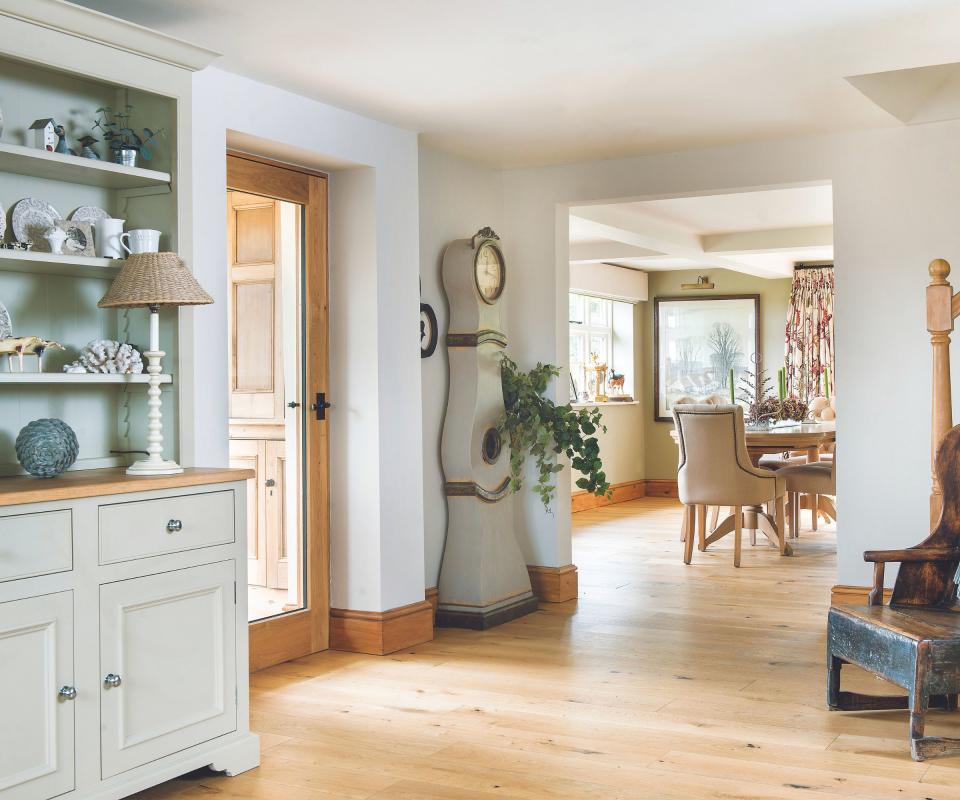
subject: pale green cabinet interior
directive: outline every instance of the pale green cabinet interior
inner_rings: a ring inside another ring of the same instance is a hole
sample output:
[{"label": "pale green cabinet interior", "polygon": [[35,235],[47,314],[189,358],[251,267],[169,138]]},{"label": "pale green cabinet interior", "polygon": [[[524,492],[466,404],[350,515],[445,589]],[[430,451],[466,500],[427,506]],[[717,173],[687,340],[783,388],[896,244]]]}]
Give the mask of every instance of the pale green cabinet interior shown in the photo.
[{"label": "pale green cabinet interior", "polygon": [[[4,122],[0,145],[33,146],[27,134],[33,120],[50,116],[66,126],[68,146],[79,151],[78,139],[88,132],[102,140],[94,146],[104,161],[111,161],[107,144],[93,127],[97,107],[133,105],[132,127],[165,128],[166,136],[158,140],[152,161],[139,161],[139,167],[174,175],[171,181],[144,181],[141,187],[114,189],[96,184],[108,183],[93,168],[64,170],[62,180],[55,165],[13,155],[0,159],[0,202],[7,222],[5,240],[12,241],[11,209],[18,200],[31,196],[48,202],[66,219],[80,205],[95,205],[126,221],[125,229],[150,228],[162,231],[160,250],[177,250],[177,101],[171,98],[22,61],[0,58],[0,105]],[[30,421],[48,416],[63,419],[76,431],[81,448],[74,470],[126,464],[130,459],[113,455],[109,451],[146,448],[146,386],[109,383],[57,383],[41,385],[9,381],[7,359],[0,357],[0,475],[20,472],[13,445],[19,430]],[[61,373],[63,364],[74,360],[85,343],[101,337],[130,342],[143,352],[147,345],[147,310],[111,311],[98,309],[96,303],[106,291],[115,269],[108,267],[104,276],[78,276],[69,264],[56,267],[57,274],[47,274],[34,262],[3,259],[10,251],[0,250],[0,300],[10,312],[15,336],[35,335],[63,343],[67,351],[49,351],[44,357],[45,373]],[[163,371],[173,375],[173,382],[163,387],[165,457],[177,458],[176,309],[162,309],[161,314],[161,346],[165,353]],[[24,372],[36,372],[36,358],[25,358]],[[85,159],[75,158],[81,167],[89,167]]]}]

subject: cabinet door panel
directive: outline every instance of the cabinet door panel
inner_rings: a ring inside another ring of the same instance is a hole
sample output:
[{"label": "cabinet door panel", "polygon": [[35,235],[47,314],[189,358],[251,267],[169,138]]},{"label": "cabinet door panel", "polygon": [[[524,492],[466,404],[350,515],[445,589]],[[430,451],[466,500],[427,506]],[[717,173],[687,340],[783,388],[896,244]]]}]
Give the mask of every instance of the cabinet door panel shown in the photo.
[{"label": "cabinet door panel", "polygon": [[73,686],[72,592],[61,592],[48,595],[0,604],[0,756],[0,797],[4,800],[35,800],[58,795],[74,789],[74,702],[57,698],[61,686]]},{"label": "cabinet door panel", "polygon": [[102,777],[108,777],[236,729],[235,572],[232,560],[119,582],[101,586],[101,672],[120,676],[119,686],[101,685],[101,721]]}]

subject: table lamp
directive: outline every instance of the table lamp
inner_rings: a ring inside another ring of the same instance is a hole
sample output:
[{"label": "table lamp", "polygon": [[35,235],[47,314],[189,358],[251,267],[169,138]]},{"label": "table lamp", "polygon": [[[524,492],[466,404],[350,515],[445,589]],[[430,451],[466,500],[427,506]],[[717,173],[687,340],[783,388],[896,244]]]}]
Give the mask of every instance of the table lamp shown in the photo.
[{"label": "table lamp", "polygon": [[161,360],[165,353],[159,349],[159,307],[208,304],[214,301],[201,287],[176,253],[171,252],[133,253],[127,258],[105,296],[97,303],[100,308],[124,308],[145,307],[150,310],[149,348],[144,354],[148,360],[149,387],[148,392],[148,457],[137,461],[127,469],[127,475],[162,475],[182,473],[183,469],[177,462],[163,459],[161,397]]}]

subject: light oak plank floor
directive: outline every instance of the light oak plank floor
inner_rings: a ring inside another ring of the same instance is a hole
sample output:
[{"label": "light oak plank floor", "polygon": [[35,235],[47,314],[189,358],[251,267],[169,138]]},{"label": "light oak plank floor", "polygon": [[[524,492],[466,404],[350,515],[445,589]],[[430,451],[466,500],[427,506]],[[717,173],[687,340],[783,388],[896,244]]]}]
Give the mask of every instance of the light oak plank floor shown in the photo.
[{"label": "light oak plank floor", "polygon": [[[646,499],[576,514],[574,553],[580,576],[580,600],[541,607],[539,612],[486,633],[441,630],[433,643],[384,658],[328,652],[257,673],[252,679],[252,724],[262,737],[262,768],[232,779],[202,771],[142,794],[141,799],[191,798],[435,800],[665,798],[770,798],[960,800],[960,757],[916,764],[908,757],[906,712],[828,713],[824,705],[825,617],[835,573],[835,530],[802,533],[793,558],[780,558],[771,546],[745,547],[740,570],[733,569],[731,536],[683,566],[679,538],[680,510],[674,500]],[[930,733],[960,737],[960,715],[932,712]],[[870,677],[844,672],[847,685],[862,691],[896,691]]]}]

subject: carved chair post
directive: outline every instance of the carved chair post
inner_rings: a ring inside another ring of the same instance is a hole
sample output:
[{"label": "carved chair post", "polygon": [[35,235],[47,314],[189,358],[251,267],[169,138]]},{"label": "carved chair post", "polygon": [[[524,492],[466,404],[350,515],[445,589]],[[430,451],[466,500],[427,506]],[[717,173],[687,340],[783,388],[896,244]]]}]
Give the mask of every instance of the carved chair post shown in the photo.
[{"label": "carved chair post", "polygon": [[932,530],[940,517],[941,499],[941,490],[934,463],[937,450],[942,439],[952,426],[952,407],[949,352],[950,336],[954,326],[954,298],[952,288],[946,277],[950,274],[950,264],[942,259],[935,259],[927,266],[931,281],[926,290],[926,319],[932,347],[932,407],[931,430],[931,472],[932,488],[930,500],[930,526]]}]

